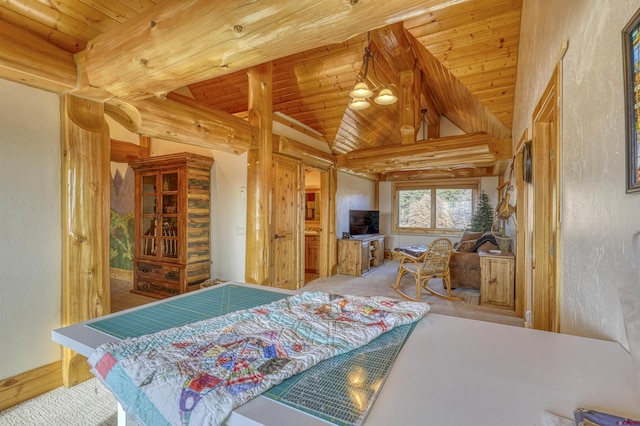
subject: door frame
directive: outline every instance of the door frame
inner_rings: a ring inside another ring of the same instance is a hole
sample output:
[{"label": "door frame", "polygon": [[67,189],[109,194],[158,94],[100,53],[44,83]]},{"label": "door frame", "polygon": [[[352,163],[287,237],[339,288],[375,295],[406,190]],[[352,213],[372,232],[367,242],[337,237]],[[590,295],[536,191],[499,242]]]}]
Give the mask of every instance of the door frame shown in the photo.
[{"label": "door frame", "polygon": [[533,211],[531,308],[533,323],[533,328],[556,332],[560,332],[560,292],[561,288],[559,267],[560,263],[561,197],[560,167],[561,161],[561,72],[560,63],[554,68],[552,76],[533,113],[533,131],[532,146],[534,207]]}]

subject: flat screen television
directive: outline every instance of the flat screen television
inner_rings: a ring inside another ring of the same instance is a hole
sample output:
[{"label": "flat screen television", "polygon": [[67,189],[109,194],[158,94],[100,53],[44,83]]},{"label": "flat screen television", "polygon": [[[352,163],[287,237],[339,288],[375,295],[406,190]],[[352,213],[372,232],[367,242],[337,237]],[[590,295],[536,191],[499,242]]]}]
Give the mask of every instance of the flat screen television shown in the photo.
[{"label": "flat screen television", "polygon": [[349,210],[349,234],[354,235],[379,234],[379,211],[375,210]]}]

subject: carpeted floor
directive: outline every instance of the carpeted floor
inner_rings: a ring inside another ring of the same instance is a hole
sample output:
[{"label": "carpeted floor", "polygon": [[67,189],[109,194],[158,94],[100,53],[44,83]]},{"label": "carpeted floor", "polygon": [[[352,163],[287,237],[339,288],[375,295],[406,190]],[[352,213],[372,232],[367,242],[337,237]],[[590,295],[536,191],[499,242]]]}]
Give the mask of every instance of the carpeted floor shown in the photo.
[{"label": "carpeted floor", "polygon": [[[109,426],[117,424],[115,399],[95,378],[89,381],[71,388],[59,388],[6,410],[0,412],[0,426],[59,426]],[[325,291],[339,294],[376,295],[399,298],[399,296],[391,287],[396,278],[398,261],[387,261],[385,264],[363,277],[355,277],[340,275],[317,279],[307,284],[301,291]],[[513,311],[479,305],[479,290],[457,289],[453,293],[463,301],[450,301],[439,298],[423,291],[421,299],[430,303],[432,313],[448,315],[518,326],[523,326],[523,320],[516,317]],[[112,308],[113,312],[157,300],[129,293],[132,285],[125,281],[112,279]],[[408,295],[415,289],[415,282],[405,275],[401,283],[401,287]],[[437,290],[442,290],[442,283],[438,280],[432,280],[431,286]]]},{"label": "carpeted floor", "polygon": [[[391,287],[397,278],[398,260],[387,260],[384,264],[363,277],[357,277],[342,275],[335,275],[331,277],[317,279],[307,284],[301,291],[313,291],[320,290],[339,294],[372,295],[401,298]],[[441,314],[523,327],[523,320],[515,316],[515,312],[510,310],[482,305],[479,304],[480,290],[466,289],[455,289],[451,292],[456,296],[461,297],[463,301],[450,301],[432,295],[426,291],[422,291],[422,300],[428,302],[431,306],[431,312]],[[408,295],[415,294],[415,280],[406,274],[402,279],[400,289]],[[430,280],[429,286],[440,293],[445,293],[440,279]]]}]

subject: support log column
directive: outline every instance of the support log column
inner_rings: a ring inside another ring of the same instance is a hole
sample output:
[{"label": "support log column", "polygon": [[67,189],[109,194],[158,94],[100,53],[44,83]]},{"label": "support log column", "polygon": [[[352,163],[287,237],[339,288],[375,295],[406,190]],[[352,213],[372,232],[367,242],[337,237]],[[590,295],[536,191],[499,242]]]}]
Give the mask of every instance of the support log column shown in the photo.
[{"label": "support log column", "polygon": [[402,144],[413,144],[416,140],[416,123],[419,123],[419,83],[419,72],[414,72],[414,69],[400,72],[400,91],[399,95],[400,101],[400,129],[402,136]]},{"label": "support log column", "polygon": [[[110,312],[109,277],[109,182],[110,140],[108,126],[104,118],[104,108],[102,104],[65,94],[62,98],[62,190],[63,197],[62,210],[62,325],[64,326],[94,318]],[[91,378],[85,357],[65,348],[63,352],[63,381],[66,386],[71,386]]]},{"label": "support log column", "polygon": [[255,130],[254,139],[257,143],[257,147],[248,151],[246,250],[245,271],[245,282],[271,286],[271,280],[269,266],[271,262],[271,220],[272,166],[272,151],[273,147],[272,134],[273,111],[272,104],[272,79],[273,67],[271,62],[250,68],[248,75],[249,79],[248,120]]}]

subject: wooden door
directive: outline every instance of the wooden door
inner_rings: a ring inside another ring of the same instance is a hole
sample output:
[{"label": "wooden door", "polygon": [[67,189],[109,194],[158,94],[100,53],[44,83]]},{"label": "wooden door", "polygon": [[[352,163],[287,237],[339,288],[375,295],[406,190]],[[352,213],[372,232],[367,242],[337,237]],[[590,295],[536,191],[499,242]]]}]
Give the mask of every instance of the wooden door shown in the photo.
[{"label": "wooden door", "polygon": [[533,163],[533,189],[534,195],[532,269],[532,306],[533,327],[537,329],[558,332],[560,328],[559,293],[559,277],[557,271],[558,260],[560,256],[559,245],[560,216],[559,212],[560,198],[559,165],[560,141],[558,120],[559,116],[560,74],[557,67],[553,76],[534,112],[532,151]]},{"label": "wooden door", "polygon": [[273,233],[272,246],[272,274],[274,287],[288,289],[298,289],[303,285],[304,279],[302,264],[302,258],[299,254],[303,245],[302,239],[304,235],[300,230],[302,226],[304,215],[304,205],[303,201],[304,191],[302,186],[303,178],[303,169],[301,161],[274,155],[272,163],[274,180],[272,201],[273,205],[272,212]]}]

